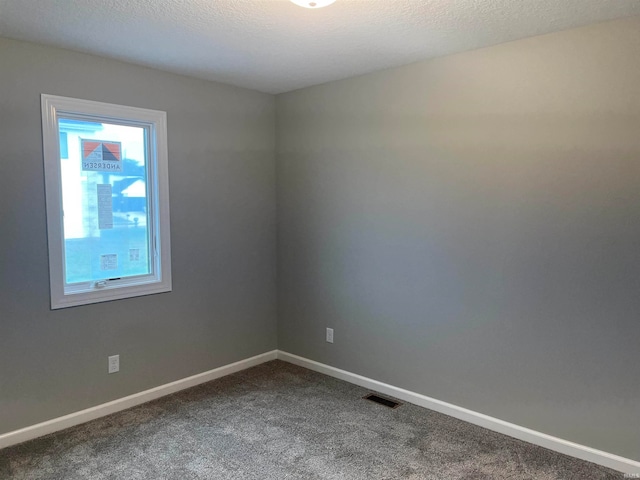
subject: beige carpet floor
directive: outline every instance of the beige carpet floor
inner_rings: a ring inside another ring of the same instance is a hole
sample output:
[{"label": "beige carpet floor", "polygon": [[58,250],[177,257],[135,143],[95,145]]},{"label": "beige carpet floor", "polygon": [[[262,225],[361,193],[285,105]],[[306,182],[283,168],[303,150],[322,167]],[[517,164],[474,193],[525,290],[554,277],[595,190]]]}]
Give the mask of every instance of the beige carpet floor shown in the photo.
[{"label": "beige carpet floor", "polygon": [[461,479],[559,480],[622,479],[623,475],[605,468],[546,450],[411,404],[392,409],[363,399],[368,390],[280,361],[273,361],[131,409],[60,432],[0,451],[0,478],[20,480],[34,479],[61,480],[210,479],[275,480],[292,479],[413,479],[438,480]]}]

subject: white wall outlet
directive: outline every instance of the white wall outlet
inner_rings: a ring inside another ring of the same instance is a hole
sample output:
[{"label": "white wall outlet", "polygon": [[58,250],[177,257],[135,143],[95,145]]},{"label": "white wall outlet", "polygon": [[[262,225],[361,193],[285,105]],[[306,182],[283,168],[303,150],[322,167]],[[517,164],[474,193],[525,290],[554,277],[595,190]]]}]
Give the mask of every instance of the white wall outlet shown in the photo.
[{"label": "white wall outlet", "polygon": [[326,342],[330,343],[334,343],[334,330],[331,328],[327,328],[326,331]]},{"label": "white wall outlet", "polygon": [[108,356],[108,373],[110,374],[115,373],[119,371],[119,355]]}]

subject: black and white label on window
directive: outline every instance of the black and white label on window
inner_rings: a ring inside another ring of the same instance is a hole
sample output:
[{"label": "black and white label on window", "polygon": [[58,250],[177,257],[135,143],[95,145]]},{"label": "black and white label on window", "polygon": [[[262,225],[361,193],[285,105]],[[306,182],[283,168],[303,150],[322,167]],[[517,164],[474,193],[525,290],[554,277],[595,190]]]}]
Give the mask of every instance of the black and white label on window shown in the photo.
[{"label": "black and white label on window", "polygon": [[129,249],[129,261],[132,262],[136,262],[140,261],[140,249],[138,248],[131,248],[133,249]]},{"label": "black and white label on window", "polygon": [[97,187],[98,220],[98,228],[101,230],[113,228],[113,211],[112,186],[109,184],[98,184]]},{"label": "black and white label on window", "polygon": [[117,270],[118,266],[117,254],[105,254],[100,256],[100,270]]}]

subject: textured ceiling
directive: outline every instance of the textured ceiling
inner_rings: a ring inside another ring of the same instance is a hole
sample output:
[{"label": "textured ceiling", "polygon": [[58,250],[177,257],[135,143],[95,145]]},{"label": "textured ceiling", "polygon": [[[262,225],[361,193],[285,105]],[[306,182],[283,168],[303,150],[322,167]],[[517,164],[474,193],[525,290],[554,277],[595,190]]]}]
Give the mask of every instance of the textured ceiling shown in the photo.
[{"label": "textured ceiling", "polygon": [[301,8],[286,0],[0,0],[0,36],[48,44],[114,58],[171,71],[273,93],[278,93],[434,57],[621,17],[640,14],[640,0],[338,0],[331,6],[318,10]]}]

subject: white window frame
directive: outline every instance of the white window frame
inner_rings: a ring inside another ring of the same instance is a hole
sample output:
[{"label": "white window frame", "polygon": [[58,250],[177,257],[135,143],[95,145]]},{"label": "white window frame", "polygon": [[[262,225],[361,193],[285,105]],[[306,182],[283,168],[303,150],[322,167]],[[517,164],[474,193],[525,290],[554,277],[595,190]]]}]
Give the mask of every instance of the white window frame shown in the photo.
[{"label": "white window frame", "polygon": [[[167,140],[166,112],[51,95],[41,94],[41,102],[48,238],[51,302],[51,308],[56,309],[172,291],[171,268]],[[110,280],[86,282],[79,284],[66,284],[64,241],[61,168],[58,118],[68,118],[69,116],[88,121],[108,122],[145,127],[149,133],[149,155],[147,161],[147,188],[149,227],[149,244],[151,274]]]}]

